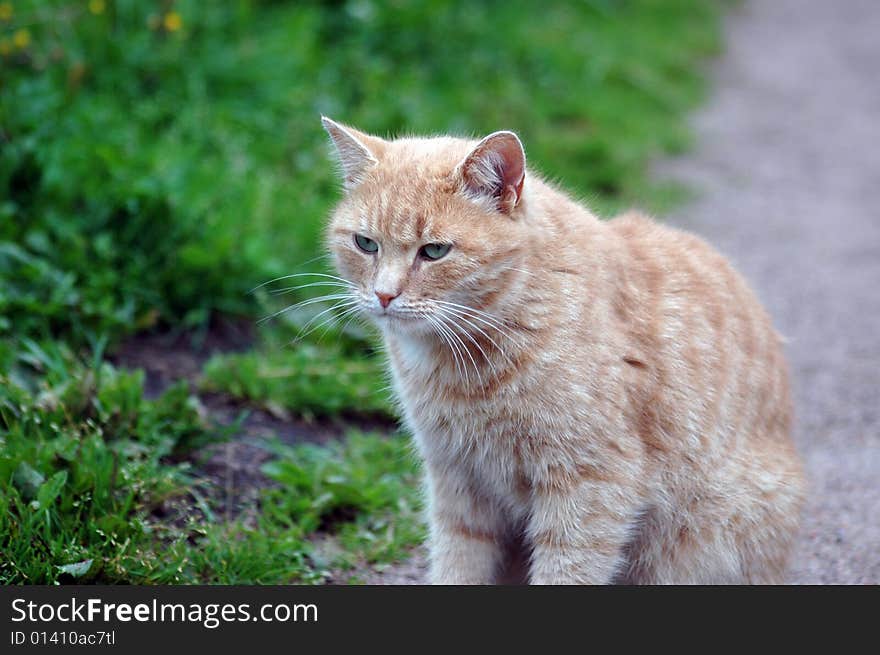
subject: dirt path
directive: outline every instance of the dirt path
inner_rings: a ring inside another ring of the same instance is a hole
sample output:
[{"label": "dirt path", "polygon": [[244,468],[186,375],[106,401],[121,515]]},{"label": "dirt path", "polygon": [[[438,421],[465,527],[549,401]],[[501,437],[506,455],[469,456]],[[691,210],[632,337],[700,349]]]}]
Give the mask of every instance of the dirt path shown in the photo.
[{"label": "dirt path", "polygon": [[[696,117],[697,149],[682,160],[662,164],[660,174],[682,180],[700,193],[700,199],[666,220],[703,235],[725,253],[752,282],[787,340],[793,377],[798,420],[796,436],[811,480],[811,494],[789,579],[796,583],[880,583],[880,75],[880,4],[873,0],[842,0],[834,3],[797,0],[751,1],[733,13],[727,24],[727,52],[714,69],[714,97]],[[408,583],[423,580],[424,558],[420,552],[412,561],[369,578],[370,582]]]}]

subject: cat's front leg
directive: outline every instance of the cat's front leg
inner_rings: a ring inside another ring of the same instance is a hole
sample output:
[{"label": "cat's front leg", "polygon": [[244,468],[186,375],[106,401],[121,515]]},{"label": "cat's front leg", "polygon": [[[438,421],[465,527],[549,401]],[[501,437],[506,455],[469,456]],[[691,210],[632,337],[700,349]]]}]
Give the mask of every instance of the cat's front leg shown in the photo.
[{"label": "cat's front leg", "polygon": [[584,584],[610,584],[623,565],[623,549],[628,540],[636,512],[632,499],[634,495],[625,485],[606,481],[579,480],[571,484],[552,484],[536,488],[528,530],[528,536],[533,548],[530,572],[530,583],[541,585]]},{"label": "cat's front leg", "polygon": [[430,533],[430,580],[432,584],[492,584],[495,580],[503,555],[501,546],[503,530],[499,513],[488,501],[477,493],[472,482],[458,470],[449,467],[433,466],[429,462],[427,469]]}]

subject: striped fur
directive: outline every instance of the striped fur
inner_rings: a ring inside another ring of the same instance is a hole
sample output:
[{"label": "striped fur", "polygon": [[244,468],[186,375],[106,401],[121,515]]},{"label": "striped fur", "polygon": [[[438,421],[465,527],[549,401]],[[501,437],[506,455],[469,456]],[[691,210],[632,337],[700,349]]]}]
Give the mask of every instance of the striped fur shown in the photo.
[{"label": "striped fur", "polygon": [[[723,257],[699,239],[632,212],[605,222],[528,171],[519,189],[484,181],[520,156],[508,138],[505,153],[490,152],[477,165],[484,197],[476,196],[465,169],[477,142],[452,138],[382,140],[347,128],[330,133],[343,156],[362,155],[328,227],[327,240],[341,276],[355,283],[358,306],[375,321],[383,334],[397,397],[425,464],[430,524],[431,579],[437,583],[494,583],[514,560],[525,562],[523,583],[781,583],[805,492],[802,468],[790,437],[791,415],[787,375],[779,336],[749,287]],[[454,244],[448,255],[434,262],[418,258],[419,247],[433,242]],[[378,254],[364,254],[353,242],[357,232],[381,244]],[[384,311],[374,293],[397,295]]]}]

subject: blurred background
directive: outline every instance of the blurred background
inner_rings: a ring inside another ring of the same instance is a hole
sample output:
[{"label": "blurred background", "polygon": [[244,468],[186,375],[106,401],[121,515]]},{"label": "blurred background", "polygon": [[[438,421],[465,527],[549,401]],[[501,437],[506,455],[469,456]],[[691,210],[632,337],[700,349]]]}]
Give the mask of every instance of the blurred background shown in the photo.
[{"label": "blurred background", "polygon": [[684,189],[649,178],[649,161],[690,146],[685,113],[703,96],[702,68],[720,48],[721,0],[598,0],[533,2],[285,1],[0,0],[0,553],[0,582],[248,583],[357,582],[403,558],[422,540],[417,465],[396,422],[376,344],[358,323],[339,324],[323,303],[306,304],[260,320],[326,291],[310,277],[271,281],[290,274],[328,271],[319,239],[324,221],[340,190],[319,118],[322,113],[382,137],[409,133],[479,135],[506,128],[520,133],[533,167],[572,191],[605,216],[629,204],[660,211],[683,200]]}]

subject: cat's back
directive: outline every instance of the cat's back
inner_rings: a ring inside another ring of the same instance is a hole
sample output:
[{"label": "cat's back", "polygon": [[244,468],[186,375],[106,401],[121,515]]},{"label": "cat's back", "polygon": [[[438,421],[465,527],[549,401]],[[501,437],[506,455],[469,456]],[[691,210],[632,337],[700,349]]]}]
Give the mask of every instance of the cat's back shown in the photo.
[{"label": "cat's back", "polygon": [[633,374],[643,401],[652,406],[639,416],[644,432],[652,434],[657,446],[664,447],[662,435],[685,433],[715,439],[725,444],[751,444],[769,439],[777,443],[790,441],[791,407],[787,369],[780,337],[753,290],[725,257],[697,236],[659,223],[637,213],[627,213],[608,222],[606,227],[618,236],[621,251],[618,287],[613,293],[615,314],[626,336],[627,360],[634,363]]}]

